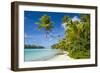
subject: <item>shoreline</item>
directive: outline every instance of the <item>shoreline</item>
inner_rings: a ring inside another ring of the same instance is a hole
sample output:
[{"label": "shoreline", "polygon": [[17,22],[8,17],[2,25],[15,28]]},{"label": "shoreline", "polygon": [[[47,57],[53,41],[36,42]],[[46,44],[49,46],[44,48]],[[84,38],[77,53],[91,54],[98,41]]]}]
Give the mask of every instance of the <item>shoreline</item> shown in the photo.
[{"label": "shoreline", "polygon": [[59,54],[52,58],[47,61],[57,61],[55,60],[60,61],[62,60],[63,61],[69,60],[73,60],[73,59],[69,57],[67,53],[63,52],[62,54]]}]

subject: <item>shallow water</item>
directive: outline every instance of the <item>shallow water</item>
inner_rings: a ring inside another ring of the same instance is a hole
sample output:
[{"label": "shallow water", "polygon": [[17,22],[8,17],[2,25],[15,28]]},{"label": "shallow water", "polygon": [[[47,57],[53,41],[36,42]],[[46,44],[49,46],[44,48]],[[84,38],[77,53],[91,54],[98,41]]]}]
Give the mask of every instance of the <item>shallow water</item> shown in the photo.
[{"label": "shallow water", "polygon": [[59,51],[56,49],[49,49],[51,48],[45,49],[41,48],[37,49],[30,49],[26,48],[28,49],[24,49],[24,61],[43,61],[48,60],[54,57],[58,54],[59,54]]}]

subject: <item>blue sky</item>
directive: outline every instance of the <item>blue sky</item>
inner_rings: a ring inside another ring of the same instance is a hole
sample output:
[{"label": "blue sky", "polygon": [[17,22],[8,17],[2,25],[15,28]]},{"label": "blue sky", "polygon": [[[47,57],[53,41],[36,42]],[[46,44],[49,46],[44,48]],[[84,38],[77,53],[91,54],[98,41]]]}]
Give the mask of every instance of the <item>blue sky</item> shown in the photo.
[{"label": "blue sky", "polygon": [[[60,39],[64,37],[64,29],[62,25],[62,20],[61,22],[62,19],[65,15],[71,17],[73,20],[80,19],[80,14],[76,13],[65,13],[51,12],[44,12],[30,11],[24,11],[24,38],[25,44],[31,44],[40,45],[45,47],[49,47],[54,44],[58,42],[59,40]],[[53,25],[54,27],[51,33],[50,34],[54,36],[55,36],[55,38],[49,37],[48,35],[48,38],[45,37],[45,33],[43,29],[39,30],[38,29],[38,25],[36,24],[35,23],[39,21],[39,20],[42,15],[47,15],[51,17],[51,21],[55,23]],[[60,38],[56,37],[57,36],[60,35]]]}]

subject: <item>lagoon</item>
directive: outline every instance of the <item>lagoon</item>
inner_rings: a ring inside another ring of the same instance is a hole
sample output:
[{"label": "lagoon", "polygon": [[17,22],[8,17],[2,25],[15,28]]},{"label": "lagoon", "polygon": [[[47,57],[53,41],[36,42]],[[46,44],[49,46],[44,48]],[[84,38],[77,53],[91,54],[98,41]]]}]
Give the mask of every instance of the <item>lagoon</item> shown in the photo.
[{"label": "lagoon", "polygon": [[56,49],[46,48],[45,49],[41,48],[35,48],[37,49],[31,48],[25,48],[24,51],[24,61],[45,61],[51,59],[60,53],[60,51]]}]

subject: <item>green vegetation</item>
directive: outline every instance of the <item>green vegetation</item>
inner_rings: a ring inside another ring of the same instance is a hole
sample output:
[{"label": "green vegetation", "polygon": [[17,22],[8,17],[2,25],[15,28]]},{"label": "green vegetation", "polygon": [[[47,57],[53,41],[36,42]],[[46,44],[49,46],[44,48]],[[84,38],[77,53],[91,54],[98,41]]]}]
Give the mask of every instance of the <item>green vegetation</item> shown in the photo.
[{"label": "green vegetation", "polygon": [[62,19],[62,23],[66,23],[66,26],[67,30],[65,30],[65,37],[56,44],[52,45],[52,48],[60,49],[66,51],[67,51],[69,56],[75,59],[85,59],[83,58],[87,59],[85,58],[90,58],[90,15],[86,14],[81,14],[80,17],[80,21],[72,21],[71,18],[67,17],[69,16],[64,16]]},{"label": "green vegetation", "polygon": [[44,29],[46,34],[46,39],[47,37],[48,36],[50,31],[51,31],[54,26],[53,25],[52,26],[53,22],[51,22],[50,16],[46,15],[42,15],[44,16],[41,16],[40,20],[38,20],[40,21],[35,23],[38,24],[38,29]]},{"label": "green vegetation", "polygon": [[[69,16],[64,16],[62,19],[62,24],[65,24],[64,30],[65,28],[65,34],[63,39],[60,39],[58,43],[52,45],[51,47],[55,49],[59,49],[65,51],[66,51],[66,54],[68,51],[68,55],[72,58],[77,59],[83,59],[90,58],[90,15],[88,14],[80,14],[80,20],[77,20],[73,21],[72,18],[68,17]],[[54,27],[53,24],[53,22],[51,22],[50,16],[46,15],[42,15],[44,16],[41,16],[40,21],[35,24],[38,24],[38,29],[44,29],[46,34],[46,39],[48,34],[49,36],[49,32],[51,32]],[[25,46],[26,48],[28,47],[26,46]]]},{"label": "green vegetation", "polygon": [[33,49],[36,48],[34,49],[39,48],[46,48],[42,46],[32,45],[24,45],[24,48],[27,49]]}]

